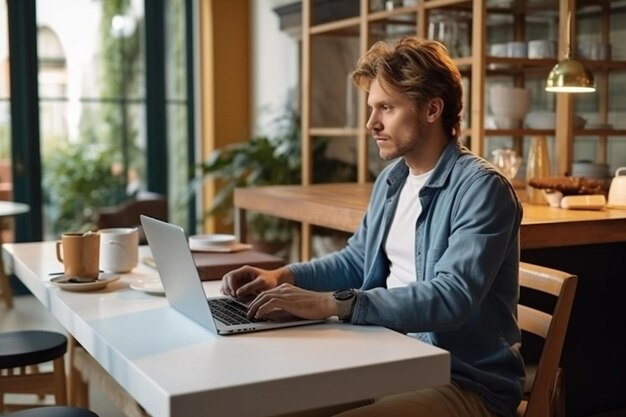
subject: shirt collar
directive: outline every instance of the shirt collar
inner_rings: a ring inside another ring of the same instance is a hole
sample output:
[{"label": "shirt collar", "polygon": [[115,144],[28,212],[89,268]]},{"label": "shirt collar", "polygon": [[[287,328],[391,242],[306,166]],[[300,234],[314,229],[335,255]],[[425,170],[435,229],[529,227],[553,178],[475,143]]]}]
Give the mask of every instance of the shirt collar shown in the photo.
[{"label": "shirt collar", "polygon": [[[430,177],[424,187],[437,188],[443,187],[447,180],[458,158],[464,153],[469,152],[459,141],[452,139],[446,146],[435,166]],[[387,178],[387,182],[390,194],[393,194],[404,182],[408,176],[409,170],[403,159],[399,159],[391,169]]]}]

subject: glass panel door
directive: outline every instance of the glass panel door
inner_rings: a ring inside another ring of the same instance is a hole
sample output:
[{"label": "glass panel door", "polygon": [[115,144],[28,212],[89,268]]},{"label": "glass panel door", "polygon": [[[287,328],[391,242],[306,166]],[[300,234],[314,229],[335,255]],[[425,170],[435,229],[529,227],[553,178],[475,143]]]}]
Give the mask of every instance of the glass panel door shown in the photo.
[{"label": "glass panel door", "polygon": [[[0,1],[0,201],[13,201],[12,190],[11,155],[11,135],[10,90],[9,54],[8,39],[8,25],[7,6],[5,1]],[[0,223],[0,233],[3,233],[2,242],[9,242],[13,240],[13,224],[12,220],[6,219]]]},{"label": "glass panel door", "polygon": [[44,191],[44,237],[52,238],[62,232],[94,229],[97,211],[101,207],[116,205],[132,197],[144,188],[146,160],[145,109],[143,32],[144,16],[142,0],[107,0],[98,2],[82,0],[37,0],[38,53],[39,67],[40,138],[42,158],[42,179]]}]

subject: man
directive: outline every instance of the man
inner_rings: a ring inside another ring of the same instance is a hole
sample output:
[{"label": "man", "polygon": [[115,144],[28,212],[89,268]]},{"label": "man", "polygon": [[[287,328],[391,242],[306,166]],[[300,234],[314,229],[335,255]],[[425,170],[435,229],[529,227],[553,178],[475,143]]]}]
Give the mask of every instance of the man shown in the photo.
[{"label": "man", "polygon": [[385,326],[448,350],[451,354],[452,383],[447,386],[381,398],[368,405],[353,409],[341,416],[513,416],[521,398],[524,370],[519,350],[521,336],[516,320],[518,292],[519,232],[522,210],[511,184],[488,163],[472,154],[458,143],[462,97],[461,76],[443,46],[436,42],[407,37],[400,40],[393,50],[383,43],[376,43],[359,61],[353,75],[353,81],[367,92],[371,115],[367,124],[384,160],[401,158],[383,170],[375,182],[369,206],[361,225],[343,250],[315,260],[270,271],[245,266],[226,275],[222,283],[222,292],[234,296],[258,294],[248,311],[252,317],[270,317],[285,312],[306,318],[323,318],[334,316],[353,324]]}]

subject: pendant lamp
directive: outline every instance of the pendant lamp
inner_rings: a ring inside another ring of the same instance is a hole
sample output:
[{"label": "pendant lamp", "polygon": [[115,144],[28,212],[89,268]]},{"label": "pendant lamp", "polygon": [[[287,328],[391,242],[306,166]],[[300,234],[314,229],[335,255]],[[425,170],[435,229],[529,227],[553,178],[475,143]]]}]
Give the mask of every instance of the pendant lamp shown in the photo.
[{"label": "pendant lamp", "polygon": [[587,70],[582,63],[573,58],[572,47],[572,36],[571,21],[572,5],[568,13],[566,40],[567,42],[567,50],[565,59],[557,63],[551,71],[547,79],[545,90],[551,92],[558,92],[579,93],[592,92],[596,91],[594,79],[592,73]]}]

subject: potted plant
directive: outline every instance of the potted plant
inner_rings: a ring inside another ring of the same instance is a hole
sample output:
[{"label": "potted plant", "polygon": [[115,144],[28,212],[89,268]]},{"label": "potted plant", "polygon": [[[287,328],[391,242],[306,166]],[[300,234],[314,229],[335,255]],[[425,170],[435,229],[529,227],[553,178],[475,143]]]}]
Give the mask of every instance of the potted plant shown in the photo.
[{"label": "potted plant", "polygon": [[[213,200],[212,206],[205,212],[205,216],[222,215],[228,220],[232,219],[232,199],[234,188],[286,184],[299,184],[301,180],[301,144],[299,115],[289,109],[277,119],[277,133],[271,136],[255,136],[247,141],[234,144],[215,150],[206,161],[199,165],[203,175],[200,180],[210,178],[219,180],[220,187]],[[283,249],[288,248],[298,226],[293,222],[251,212],[248,216],[248,240],[257,244],[269,245]],[[329,157],[326,152],[329,140],[325,138],[316,138],[313,142],[314,165],[315,169],[314,179],[315,183],[349,181],[356,179],[356,166],[333,157]]]},{"label": "potted plant", "polygon": [[57,235],[66,231],[79,232],[95,228],[94,219],[97,208],[118,204],[128,198],[125,193],[123,179],[120,175],[112,173],[112,159],[111,152],[104,151],[96,145],[80,142],[71,144],[66,143],[58,145],[56,149],[46,155],[45,162],[47,169],[47,174],[44,178],[44,195],[48,208],[53,233]]}]

